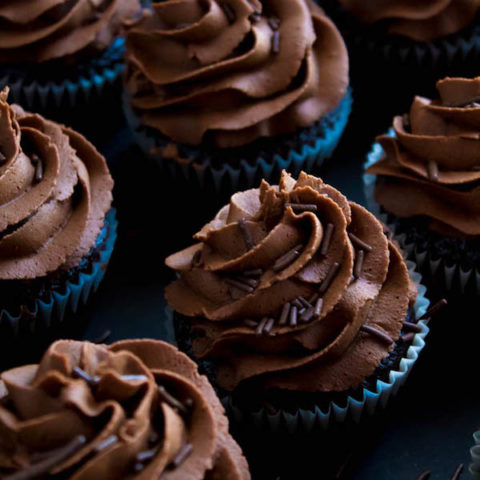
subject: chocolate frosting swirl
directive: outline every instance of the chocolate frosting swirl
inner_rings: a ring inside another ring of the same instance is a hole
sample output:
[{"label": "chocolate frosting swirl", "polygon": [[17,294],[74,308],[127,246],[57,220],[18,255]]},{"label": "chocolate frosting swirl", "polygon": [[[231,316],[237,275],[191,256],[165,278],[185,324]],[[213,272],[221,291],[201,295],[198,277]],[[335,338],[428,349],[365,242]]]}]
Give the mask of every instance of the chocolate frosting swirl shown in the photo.
[{"label": "chocolate frosting swirl", "polygon": [[374,24],[379,26],[383,25],[390,34],[397,34],[421,42],[428,42],[457,32],[471,24],[480,7],[480,2],[476,0],[430,0],[426,2],[415,0],[371,0],[367,1],[361,0],[338,0],[344,8],[353,14],[366,24],[370,25]]},{"label": "chocolate frosting swirl", "polygon": [[10,106],[7,102],[8,90],[0,93],[0,280],[22,280],[38,278],[61,269],[67,270],[78,265],[94,245],[104,223],[104,218],[111,205],[113,181],[109,173],[105,160],[83,136],[67,128],[34,114],[26,113],[17,105]]},{"label": "chocolate frosting swirl", "polygon": [[206,138],[219,147],[232,147],[246,144],[260,137],[289,133],[310,125],[335,108],[346,92],[348,84],[348,55],[343,41],[336,28],[319,7],[309,0],[225,0],[184,0],[180,1],[169,0],[153,5],[153,11],[131,28],[127,35],[127,88],[131,95],[131,105],[140,116],[143,124],[155,129],[176,142],[197,146]]},{"label": "chocolate frosting swirl", "polygon": [[[196,365],[174,347],[163,342],[150,340],[129,340],[116,343],[109,347],[96,345],[86,342],[58,341],[49,348],[39,365],[29,365],[3,372],[0,388],[0,473],[23,473],[25,479],[33,469],[41,470],[41,461],[50,460],[53,465],[41,473],[75,480],[96,478],[109,479],[141,479],[196,480],[204,479],[246,480],[250,478],[248,467],[239,447],[228,433],[228,422],[223,409],[207,379],[199,374]],[[58,454],[73,438],[78,446],[63,460]]]},{"label": "chocolate frosting swirl", "polygon": [[139,0],[5,0],[0,3],[0,62],[16,63],[21,62],[41,62],[70,56],[86,49],[102,50],[109,46],[121,30],[123,22],[133,18],[140,8]]},{"label": "chocolate frosting swirl", "polygon": [[217,216],[195,236],[199,243],[168,258],[165,262],[181,276],[165,289],[167,301],[180,314],[192,317],[195,334],[193,344],[196,355],[201,358],[215,358],[218,362],[218,383],[229,391],[246,379],[256,378],[267,388],[275,387],[306,391],[341,391],[358,385],[374,370],[388,353],[399,334],[411,300],[415,296],[405,263],[396,247],[387,241],[380,223],[362,207],[346,199],[341,193],[316,178],[302,172],[297,181],[284,171],[278,187],[262,182],[261,188],[235,194],[228,205],[221,209]]},{"label": "chocolate frosting swirl", "polygon": [[385,152],[383,158],[366,171],[379,176],[375,189],[375,198],[386,210],[400,217],[425,216],[430,219],[431,228],[448,235],[465,237],[480,234],[480,173],[479,169],[480,113],[480,78],[472,79],[446,78],[436,83],[440,98],[435,101],[418,96],[413,101],[409,115],[395,117],[393,121],[395,137],[383,136],[377,138]]}]

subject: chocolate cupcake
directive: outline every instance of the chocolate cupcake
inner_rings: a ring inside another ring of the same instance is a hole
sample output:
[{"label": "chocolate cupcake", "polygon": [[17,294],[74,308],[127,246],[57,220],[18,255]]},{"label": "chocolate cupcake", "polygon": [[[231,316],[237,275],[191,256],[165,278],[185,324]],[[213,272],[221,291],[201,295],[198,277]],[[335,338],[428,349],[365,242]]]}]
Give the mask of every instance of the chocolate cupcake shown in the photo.
[{"label": "chocolate cupcake", "polygon": [[123,70],[124,41],[121,37],[124,22],[129,22],[140,12],[139,0],[21,0],[5,0],[0,6],[0,89],[10,85],[12,101],[32,110],[65,117],[64,121],[71,122],[71,115],[66,117],[62,109],[88,104],[90,108],[95,107],[100,111],[100,100],[104,101],[116,91],[117,101],[120,93],[120,77]]},{"label": "chocolate cupcake", "polygon": [[[384,403],[403,381],[417,356],[427,332],[424,322],[416,324],[416,319],[423,314],[428,303],[423,297],[423,286],[417,301],[417,276],[412,276],[398,248],[385,237],[381,223],[361,206],[349,201],[339,192],[319,179],[302,172],[297,181],[284,171],[279,186],[271,186],[265,182],[258,188],[235,194],[227,206],[194,237],[199,243],[168,258],[166,262],[180,277],[166,288],[166,300],[177,313],[177,323],[190,317],[193,352],[197,359],[211,361],[215,368],[215,381],[236,413],[263,421],[276,428],[283,419],[289,428],[312,428],[317,422],[325,426],[332,420],[343,420],[350,415],[357,420],[364,410],[371,412],[379,402]],[[268,413],[264,405],[274,409],[276,413]]]},{"label": "chocolate cupcake", "polygon": [[333,24],[319,7],[309,0],[237,0],[200,2],[193,0],[185,2],[165,1],[153,5],[153,11],[130,29],[127,34],[126,57],[127,66],[125,107],[128,119],[143,150],[159,159],[170,173],[206,187],[229,191],[258,184],[261,178],[277,178],[283,167],[295,172],[318,165],[333,152],[345,127],[351,104],[348,88],[348,56],[343,40]]},{"label": "chocolate cupcake", "polygon": [[366,172],[377,176],[366,176],[367,194],[371,208],[386,221],[408,254],[416,261],[424,276],[439,290],[479,293],[480,257],[479,253],[480,225],[477,212],[480,207],[480,132],[478,120],[480,116],[480,79],[446,78],[437,83],[439,98],[434,100],[418,97],[414,99],[408,115],[394,117],[391,134],[378,137],[378,142],[369,158]]},{"label": "chocolate cupcake", "polygon": [[60,341],[50,347],[39,364],[24,366],[3,372],[0,383],[0,424],[2,435],[0,446],[0,473],[4,479],[48,477],[67,479],[204,479],[246,480],[250,478],[246,461],[240,449],[228,432],[228,422],[223,409],[207,379],[199,374],[194,363],[172,346],[159,341],[147,340],[126,340],[107,347],[84,342]]},{"label": "chocolate cupcake", "polygon": [[352,84],[358,94],[358,117],[362,119],[366,108],[370,111],[369,121],[361,124],[378,134],[386,130],[391,116],[407,109],[413,95],[433,96],[435,82],[446,76],[472,76],[478,74],[477,64],[480,59],[480,2],[476,0],[435,0],[426,2],[387,0],[319,0],[341,30],[348,46],[351,60]]},{"label": "chocolate cupcake", "polygon": [[98,287],[110,259],[116,236],[116,220],[111,207],[113,182],[104,159],[86,139],[74,131],[7,103],[8,89],[0,93],[0,334],[2,341],[25,330],[29,331],[49,326],[62,321],[67,309],[75,311],[80,303],[86,302],[90,294]]}]

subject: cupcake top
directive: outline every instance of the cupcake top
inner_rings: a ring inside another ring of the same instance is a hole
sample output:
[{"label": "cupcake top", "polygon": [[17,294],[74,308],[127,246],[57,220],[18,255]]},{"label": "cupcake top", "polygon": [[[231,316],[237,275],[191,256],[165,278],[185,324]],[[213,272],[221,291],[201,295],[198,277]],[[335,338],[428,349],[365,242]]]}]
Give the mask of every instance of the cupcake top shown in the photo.
[{"label": "cupcake top", "polygon": [[72,479],[149,479],[188,480],[208,478],[221,478],[227,480],[246,480],[250,478],[248,467],[239,447],[228,433],[228,422],[220,403],[208,381],[198,373],[196,365],[174,347],[163,342],[150,340],[121,341],[108,347],[85,342],[61,341],[52,344],[39,365],[29,365],[3,372],[0,383],[0,424],[2,435],[0,446],[0,475],[4,478],[33,478],[51,476]]},{"label": "cupcake top", "polygon": [[375,188],[375,198],[387,211],[401,217],[425,216],[430,220],[430,228],[446,235],[466,237],[480,235],[480,102],[480,77],[474,79],[446,78],[436,83],[440,98],[435,100],[418,97],[414,99],[409,114],[395,117],[393,121],[394,137],[382,136],[377,139],[384,151],[383,159],[368,168],[367,172],[378,176]]},{"label": "cupcake top", "polygon": [[383,26],[388,33],[399,35],[421,42],[426,42],[458,32],[472,23],[480,7],[480,0],[431,0],[427,1],[409,0],[338,0],[343,7],[354,15],[365,24]]},{"label": "cupcake top", "polygon": [[123,21],[133,18],[140,8],[139,0],[3,0],[0,4],[0,62],[6,63],[31,62],[37,63],[70,56],[89,48],[96,50],[104,50],[120,32]]},{"label": "cupcake top", "polygon": [[109,173],[105,160],[83,136],[65,127],[45,119],[39,115],[24,112],[19,106],[7,104],[8,89],[0,93],[0,280],[22,280],[38,278],[61,269],[67,270],[78,265],[83,257],[90,252],[103,226],[105,214],[111,206],[113,181]]},{"label": "cupcake top", "polygon": [[197,357],[218,359],[217,380],[221,387],[231,391],[244,380],[255,379],[266,389],[273,388],[307,391],[341,391],[357,386],[371,374],[391,349],[400,332],[409,307],[417,293],[410,280],[406,265],[395,245],[387,240],[380,222],[362,207],[346,199],[341,193],[318,179],[302,172],[297,181],[284,171],[278,187],[262,182],[261,188],[235,194],[227,206],[194,237],[199,243],[168,258],[165,263],[180,275],[166,290],[167,302],[180,314],[193,317],[194,349]]},{"label": "cupcake top", "polygon": [[247,144],[260,137],[290,133],[310,125],[335,108],[346,92],[348,84],[348,57],[344,43],[337,29],[320,8],[310,0],[207,0],[167,0],[153,5],[153,10],[129,30],[127,37],[127,69],[126,84],[132,107],[139,115],[143,124],[154,129],[175,142],[194,145],[207,141],[219,147],[233,147]]}]

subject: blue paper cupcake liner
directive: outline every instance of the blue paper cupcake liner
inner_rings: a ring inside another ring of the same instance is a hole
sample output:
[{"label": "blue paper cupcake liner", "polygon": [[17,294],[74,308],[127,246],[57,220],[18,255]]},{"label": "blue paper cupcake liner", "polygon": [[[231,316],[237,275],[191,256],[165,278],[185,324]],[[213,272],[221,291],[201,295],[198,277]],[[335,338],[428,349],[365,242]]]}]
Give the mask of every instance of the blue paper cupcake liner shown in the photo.
[{"label": "blue paper cupcake liner", "polygon": [[201,163],[192,160],[178,161],[163,159],[160,155],[151,153],[161,145],[158,138],[148,129],[142,126],[139,119],[130,107],[128,95],[124,94],[123,102],[125,115],[137,142],[147,157],[151,158],[160,164],[165,173],[174,178],[180,178],[189,183],[195,183],[202,189],[212,188],[217,192],[231,192],[256,187],[262,178],[268,181],[277,181],[282,170],[285,169],[294,175],[298,175],[302,171],[311,172],[314,167],[320,166],[323,161],[332,155],[339,142],[348,121],[353,101],[351,88],[346,94],[337,107],[321,120],[324,133],[322,137],[317,137],[312,144],[303,144],[300,150],[290,150],[286,158],[276,154],[271,161],[260,157],[252,163],[246,160],[240,160],[239,165],[235,166],[224,164],[219,167],[213,166],[207,159]]},{"label": "blue paper cupcake liner", "polygon": [[[10,87],[9,102],[17,103],[28,110],[46,110],[72,107],[88,104],[101,97],[113,87],[117,87],[120,93],[121,79],[124,69],[123,57],[125,49],[125,43],[124,38],[120,37],[115,39],[111,46],[102,53],[100,57],[94,58],[74,66],[40,65],[33,67],[33,71],[29,73],[20,65],[0,66],[0,91],[6,86]],[[41,73],[37,77],[36,72]]]},{"label": "blue paper cupcake liner", "polygon": [[100,246],[98,259],[92,262],[88,273],[80,272],[77,279],[68,281],[59,288],[52,288],[47,299],[35,299],[34,308],[26,318],[21,313],[13,314],[5,310],[0,310],[0,336],[3,340],[11,336],[17,337],[23,330],[33,334],[39,329],[44,330],[62,324],[69,313],[76,313],[80,306],[86,304],[89,298],[98,288],[104,276],[113,251],[117,236],[117,228],[118,224],[115,214],[115,209],[111,209],[106,215],[104,226],[97,239],[96,246]]},{"label": "blue paper cupcake liner", "polygon": [[480,480],[480,430],[474,433],[473,436],[475,444],[470,450],[471,458],[472,458],[472,462],[469,467],[469,472],[471,473],[473,480]]},{"label": "blue paper cupcake liner", "polygon": [[[390,371],[388,381],[377,380],[375,389],[363,388],[363,394],[360,400],[348,396],[345,406],[341,406],[332,400],[325,412],[318,405],[314,410],[300,409],[294,414],[281,410],[272,414],[265,407],[255,412],[245,412],[235,405],[231,397],[224,398],[223,402],[227,412],[237,422],[248,422],[258,428],[267,428],[272,432],[286,431],[291,434],[301,432],[309,432],[320,429],[326,430],[336,424],[348,422],[358,423],[364,416],[371,416],[386,406],[390,399],[396,395],[399,389],[406,381],[420,353],[425,345],[425,338],[429,331],[428,325],[429,318],[418,322],[422,332],[416,334],[406,354],[401,360],[398,369]],[[414,309],[416,318],[423,316],[427,310],[430,303],[425,296],[426,289],[421,283],[421,275],[416,271],[414,262],[406,261],[410,276],[418,287],[418,294]]]},{"label": "blue paper cupcake liner", "polygon": [[[460,264],[452,263],[451,258],[443,258],[434,256],[429,250],[422,249],[414,243],[409,242],[405,233],[399,232],[396,224],[389,221],[389,216],[375,200],[374,194],[377,175],[363,174],[364,189],[368,209],[379,219],[386,224],[402,248],[406,256],[417,264],[418,269],[424,277],[435,280],[435,289],[442,293],[457,294],[464,294],[473,291],[476,295],[480,295],[480,271],[476,268],[466,269]],[[366,169],[380,160],[384,152],[379,143],[374,143],[372,149],[368,155],[364,168]],[[395,133],[391,128],[386,135],[394,137]]]}]

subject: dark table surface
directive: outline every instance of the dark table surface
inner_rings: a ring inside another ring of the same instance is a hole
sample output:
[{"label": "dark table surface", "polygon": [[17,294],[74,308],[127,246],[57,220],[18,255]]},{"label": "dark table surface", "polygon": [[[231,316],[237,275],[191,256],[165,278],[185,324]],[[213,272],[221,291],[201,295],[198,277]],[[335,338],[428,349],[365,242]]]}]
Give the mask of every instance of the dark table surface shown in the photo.
[{"label": "dark table surface", "polygon": [[[452,299],[448,307],[430,323],[431,333],[427,339],[427,344],[405,387],[384,412],[358,426],[344,428],[327,438],[321,434],[297,436],[277,435],[254,431],[248,426],[235,427],[235,433],[244,448],[253,471],[253,480],[294,479],[414,480],[424,470],[432,470],[431,480],[448,480],[458,464],[464,463],[467,469],[473,432],[480,423],[480,412],[478,407],[475,362],[480,331],[475,300]],[[163,265],[164,256],[190,244],[191,236],[226,202],[226,197],[199,193],[182,184],[165,182],[158,167],[144,158],[134,143],[127,127],[119,123],[119,128],[109,135],[89,135],[107,158],[116,183],[114,195],[120,225],[118,242],[106,277],[97,293],[69,324],[76,326],[63,331],[62,336],[92,340],[111,330],[107,343],[121,339],[149,337],[174,341],[171,315],[163,297],[164,285],[173,278]],[[361,175],[364,156],[372,137],[363,132],[354,118],[350,124],[338,150],[321,171],[325,181],[338,188],[352,200],[364,203]],[[30,344],[23,344],[7,357],[10,364],[38,361],[47,340],[35,338]],[[5,351],[1,358],[5,364]]]}]

